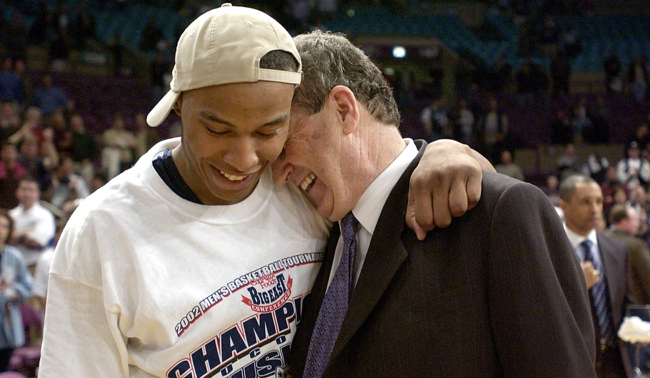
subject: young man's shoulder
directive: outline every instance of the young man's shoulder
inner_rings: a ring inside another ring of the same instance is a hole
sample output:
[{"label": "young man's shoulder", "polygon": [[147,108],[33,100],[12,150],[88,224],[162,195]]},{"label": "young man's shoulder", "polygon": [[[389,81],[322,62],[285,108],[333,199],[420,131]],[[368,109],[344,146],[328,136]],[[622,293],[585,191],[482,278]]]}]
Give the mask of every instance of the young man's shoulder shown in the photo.
[{"label": "young man's shoulder", "polygon": [[97,209],[111,209],[115,206],[125,210],[128,209],[128,204],[132,202],[130,199],[134,196],[132,192],[136,188],[144,186],[137,174],[132,169],[126,171],[119,175],[91,194],[83,200],[75,211],[75,215],[78,212],[91,211]]}]

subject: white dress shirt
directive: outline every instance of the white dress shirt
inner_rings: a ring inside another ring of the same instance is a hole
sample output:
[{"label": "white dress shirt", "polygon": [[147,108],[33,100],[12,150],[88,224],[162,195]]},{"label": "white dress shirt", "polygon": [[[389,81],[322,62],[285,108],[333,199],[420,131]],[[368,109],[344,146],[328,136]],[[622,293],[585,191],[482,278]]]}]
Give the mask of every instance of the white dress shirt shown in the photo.
[{"label": "white dress shirt", "polygon": [[593,242],[595,252],[594,257],[594,261],[598,266],[602,267],[602,261],[598,245],[596,233],[595,229],[592,229],[589,234],[585,237],[576,233],[568,228],[567,228],[565,223],[564,227],[568,237],[580,262],[585,262],[585,253],[582,247],[579,248],[580,243],[587,239]]},{"label": "white dress shirt", "polygon": [[[407,144],[403,151],[398,156],[368,187],[364,192],[355,206],[352,211],[354,215],[359,222],[359,227],[357,233],[357,252],[355,260],[355,287],[358,279],[369,248],[370,242],[382,210],[392,190],[409,165],[417,155],[418,151],[412,139],[406,138],[404,140]],[[343,251],[343,239],[341,234],[337,244],[331,272],[328,283],[328,288],[339,265]]]}]

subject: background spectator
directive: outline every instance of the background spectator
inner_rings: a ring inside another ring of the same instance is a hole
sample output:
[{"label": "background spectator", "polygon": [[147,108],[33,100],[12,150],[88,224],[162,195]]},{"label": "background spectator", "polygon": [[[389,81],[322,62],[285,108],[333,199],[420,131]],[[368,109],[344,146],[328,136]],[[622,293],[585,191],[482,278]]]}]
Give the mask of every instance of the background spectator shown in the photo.
[{"label": "background spectator", "polygon": [[148,126],[145,115],[142,113],[137,113],[134,118],[135,130],[135,138],[134,157],[136,160],[146,153],[148,150],[161,140],[161,139],[156,129]]},{"label": "background spectator", "polygon": [[604,61],[603,63],[605,74],[605,88],[608,93],[620,93],[623,89],[623,84],[622,80],[620,76],[622,71],[622,66],[617,54],[613,49],[609,55]]},{"label": "background spectator", "polygon": [[421,112],[420,119],[424,127],[425,133],[427,135],[426,139],[429,141],[433,141],[442,138],[444,130],[449,122],[449,113],[446,107],[446,100],[442,95],[433,99],[430,104],[425,107]]},{"label": "background spectator", "polygon": [[648,74],[647,63],[642,56],[637,56],[630,64],[628,68],[628,81],[630,85],[633,96],[637,103],[642,103],[646,98],[649,77]]},{"label": "background spectator", "polygon": [[523,181],[525,180],[523,172],[520,166],[514,163],[511,152],[508,150],[503,150],[501,153],[500,163],[495,166],[497,172],[517,179]]},{"label": "background spectator", "polygon": [[628,155],[617,163],[617,177],[620,184],[625,184],[629,191],[640,185],[647,185],[650,181],[650,162],[641,156],[641,151],[637,142],[633,141],[628,144],[626,151]]},{"label": "background spectator", "polygon": [[48,116],[57,111],[62,111],[67,104],[68,97],[61,88],[53,84],[53,78],[51,73],[47,73],[43,75],[41,85],[35,88],[32,99],[32,105],[33,105],[39,108],[44,116]]},{"label": "background spectator", "polygon": [[15,195],[18,186],[19,180],[27,175],[27,170],[20,163],[18,159],[19,154],[16,146],[10,143],[6,142],[0,146],[0,208],[9,209],[18,205],[18,201]]},{"label": "background spectator", "polygon": [[551,174],[547,176],[546,181],[546,185],[541,188],[549,198],[549,199],[553,205],[557,207],[559,204],[560,197],[559,194],[559,181],[557,176]]},{"label": "background spectator", "polygon": [[8,101],[0,101],[0,143],[8,141],[10,137],[18,131],[21,125],[21,121],[17,111],[17,106],[15,103]]},{"label": "background spectator", "polygon": [[53,214],[47,209],[41,205],[39,201],[41,194],[37,181],[27,176],[20,180],[16,193],[16,197],[19,203],[18,206],[9,211],[15,226],[11,244],[16,246],[21,253],[24,260],[28,267],[35,265],[41,253],[46,250],[52,241],[55,233],[55,222]]},{"label": "background spectator", "polygon": [[12,237],[13,227],[13,221],[5,209],[0,209],[0,254],[2,258],[2,264],[0,264],[0,305],[3,309],[0,313],[0,321],[11,331],[3,331],[0,340],[0,372],[8,371],[9,363],[14,349],[22,346],[25,341],[21,310],[16,306],[26,301],[32,288],[33,279],[25,264],[19,251],[8,243]]},{"label": "background spectator", "polygon": [[570,92],[571,67],[569,57],[567,53],[564,49],[559,49],[551,62],[550,73],[552,80],[552,93],[555,98],[564,97],[568,96]]},{"label": "background spectator", "polygon": [[639,232],[640,224],[639,212],[633,206],[620,204],[612,207],[609,216],[609,222],[610,226],[606,235],[612,238],[622,241],[628,249],[629,263],[631,270],[630,274],[631,292],[639,304],[650,304],[650,250],[647,244],[641,239],[636,236]]},{"label": "background spectator", "polygon": [[29,135],[23,139],[20,145],[19,163],[26,169],[28,175],[36,180],[39,184],[41,191],[47,190],[51,184],[51,172],[55,167],[50,163],[52,159],[43,159],[40,155],[38,141],[35,136]]},{"label": "background spectator", "polygon": [[506,113],[499,106],[498,100],[492,96],[488,101],[488,107],[478,120],[478,130],[480,137],[480,146],[479,150],[489,159],[493,162],[499,161],[502,150],[508,147],[508,118]]},{"label": "background spectator", "polygon": [[142,35],[140,41],[140,48],[145,51],[152,51],[156,50],[158,45],[163,38],[163,34],[160,28],[157,24],[155,15],[151,15],[148,20],[142,31]]},{"label": "background spectator", "polygon": [[566,112],[566,110],[562,108],[558,108],[556,111],[556,115],[552,122],[550,126],[551,130],[551,143],[558,145],[566,145],[574,142],[575,138],[575,131],[570,118]]},{"label": "background spectator", "polygon": [[458,138],[461,142],[476,148],[477,141],[475,139],[475,117],[473,111],[467,107],[467,100],[461,99],[458,103],[454,114],[455,122],[458,128],[459,133]]},{"label": "background spectator", "polygon": [[102,137],[102,141],[104,146],[102,150],[102,168],[106,171],[108,181],[131,165],[134,159],[133,150],[136,145],[136,140],[133,133],[125,129],[125,122],[121,115],[117,114],[114,118],[111,128],[105,131]]},{"label": "background spectator", "polygon": [[75,113],[70,117],[70,126],[72,133],[73,144],[74,148],[72,156],[75,164],[75,171],[79,173],[88,183],[95,176],[95,163],[99,158],[99,145],[95,136],[86,130],[84,120],[81,114]]},{"label": "background spectator", "polygon": [[96,24],[95,19],[91,12],[89,12],[85,3],[81,3],[77,9],[76,15],[74,15],[70,24],[70,34],[73,38],[73,46],[77,49],[84,49],[88,47],[91,41],[95,40]]},{"label": "background spectator", "polygon": [[563,180],[568,177],[577,174],[581,172],[582,165],[576,153],[576,149],[574,143],[569,143],[562,148],[562,151],[559,156],[556,163],[557,167],[557,171],[559,175],[561,180]]},{"label": "background spectator", "polygon": [[14,102],[21,105],[25,102],[25,94],[23,91],[23,87],[21,79],[14,71],[14,63],[13,59],[9,57],[4,57],[0,66],[0,101]]},{"label": "background spectator", "polygon": [[587,116],[590,120],[592,124],[592,128],[584,131],[583,136],[585,142],[591,144],[605,144],[609,143],[609,136],[611,121],[611,110],[607,104],[606,104],[604,96],[600,95],[596,97],[596,105],[587,110]]},{"label": "background spectator", "polygon": [[80,176],[74,173],[74,163],[72,157],[68,155],[62,155],[60,164],[52,174],[51,185],[47,192],[43,192],[43,198],[58,209],[62,209],[65,203],[73,201],[77,199],[85,199],[90,193],[88,186],[84,179]]}]

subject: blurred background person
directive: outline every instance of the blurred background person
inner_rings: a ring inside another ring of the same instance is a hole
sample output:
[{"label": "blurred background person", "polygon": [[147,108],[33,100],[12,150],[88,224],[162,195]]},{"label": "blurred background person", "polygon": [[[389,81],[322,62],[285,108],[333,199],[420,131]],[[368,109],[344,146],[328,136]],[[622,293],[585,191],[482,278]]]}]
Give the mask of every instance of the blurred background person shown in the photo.
[{"label": "blurred background person", "polygon": [[645,158],[641,156],[641,149],[636,141],[632,141],[627,145],[626,152],[626,157],[619,160],[616,166],[617,170],[617,178],[620,183],[625,184],[628,190],[632,190],[639,185],[648,185],[650,182],[650,163]]},{"label": "blurred background person", "polygon": [[5,209],[0,209],[0,310],[0,357],[0,372],[7,371],[12,354],[14,349],[22,346],[25,341],[25,331],[23,327],[22,316],[18,305],[26,301],[31,292],[33,280],[23,260],[21,253],[14,247],[7,242],[12,238],[13,224],[12,218]]},{"label": "blurred background person", "polygon": [[39,202],[41,194],[39,187],[38,182],[29,176],[25,176],[20,180],[16,193],[16,197],[19,202],[18,206],[10,210],[9,214],[13,218],[15,227],[11,243],[19,249],[27,266],[34,266],[39,256],[49,245],[53,240],[55,232],[55,220],[53,214]]},{"label": "blurred background person", "polygon": [[650,250],[647,244],[641,239],[637,237],[640,226],[640,220],[639,213],[633,206],[621,204],[618,204],[612,207],[609,216],[609,222],[610,226],[608,230],[605,234],[610,237],[621,241],[627,246],[631,270],[630,271],[631,292],[638,304],[650,304]]},{"label": "blurred background person", "polygon": [[118,114],[114,116],[111,128],[104,132],[102,138],[103,145],[101,161],[102,161],[102,169],[106,172],[108,181],[126,169],[130,167],[134,160],[133,150],[136,146],[136,140],[134,134],[125,128],[125,122],[122,115]]},{"label": "blurred background person", "polygon": [[8,142],[4,142],[0,148],[0,208],[11,209],[18,205],[18,201],[15,195],[19,180],[27,175],[27,169],[22,165],[18,159],[19,156],[17,146]]},{"label": "blurred background person", "polygon": [[134,134],[135,138],[134,157],[136,160],[149,150],[152,147],[161,140],[160,136],[156,129],[148,126],[144,113],[137,113],[134,118],[135,130]]},{"label": "blurred background person", "polygon": [[77,199],[84,199],[91,193],[86,182],[83,177],[74,173],[74,163],[71,155],[62,155],[60,164],[52,174],[51,185],[47,192],[43,194],[44,199],[57,208],[61,210],[66,202],[73,201]]},{"label": "blurred background person", "polygon": [[521,181],[526,181],[521,167],[513,162],[513,158],[512,153],[508,150],[503,150],[501,153],[500,163],[495,166],[497,172],[513,178],[517,179]]},{"label": "blurred background person", "polygon": [[559,181],[556,175],[551,174],[546,177],[546,185],[542,189],[549,199],[554,206],[559,206],[560,197],[559,192]]},{"label": "blurred background person", "polygon": [[628,286],[629,269],[628,264],[628,253],[625,244],[602,233],[598,228],[604,228],[603,215],[603,196],[599,185],[592,178],[581,175],[574,175],[563,179],[560,185],[560,206],[565,216],[565,230],[581,264],[589,293],[596,335],[597,352],[596,367],[598,377],[615,377],[624,378],[628,377],[626,372],[630,372],[627,351],[616,333],[626,313],[626,306],[635,302]]},{"label": "blurred background person", "polygon": [[74,161],[75,168],[75,172],[82,176],[87,183],[91,181],[95,174],[95,162],[99,161],[100,152],[99,145],[96,136],[86,130],[85,123],[82,115],[75,113],[70,116],[70,128],[72,132],[72,136],[74,148],[72,156]]}]

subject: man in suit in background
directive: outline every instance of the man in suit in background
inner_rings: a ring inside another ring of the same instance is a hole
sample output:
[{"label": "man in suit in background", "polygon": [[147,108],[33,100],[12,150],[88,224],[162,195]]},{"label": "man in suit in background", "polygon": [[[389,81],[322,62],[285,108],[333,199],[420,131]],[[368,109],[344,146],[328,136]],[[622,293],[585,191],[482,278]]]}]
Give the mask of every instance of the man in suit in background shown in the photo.
[{"label": "man in suit in background", "polygon": [[610,377],[632,377],[626,351],[616,333],[625,314],[627,304],[633,301],[628,289],[628,251],[623,243],[606,236],[595,229],[603,210],[603,196],[600,186],[592,178],[580,175],[573,175],[564,179],[560,186],[560,206],[564,213],[566,233],[581,263],[586,284],[588,289],[596,334],[597,347],[596,370],[599,378]]},{"label": "man in suit in background", "polygon": [[612,207],[609,213],[609,219],[610,227],[605,234],[609,237],[622,241],[626,246],[628,250],[630,280],[631,286],[631,292],[638,304],[650,304],[650,250],[644,240],[635,236],[639,230],[640,224],[639,213],[635,207],[625,204],[617,204]]},{"label": "man in suit in background", "polygon": [[555,210],[542,191],[529,184],[494,173],[484,171],[482,195],[478,205],[444,229],[434,229],[421,242],[404,224],[409,181],[426,143],[403,139],[398,131],[399,115],[391,90],[379,70],[363,53],[342,36],[317,31],[294,38],[303,61],[303,81],[295,92],[291,115],[291,132],[283,153],[273,168],[277,182],[293,181],[313,198],[320,214],[335,222],[340,221],[342,233],[334,226],[324,262],[310,296],[306,298],[298,330],[292,346],[291,373],[294,377],[506,377],[594,377],[595,341],[585,284],[579,266]]}]

